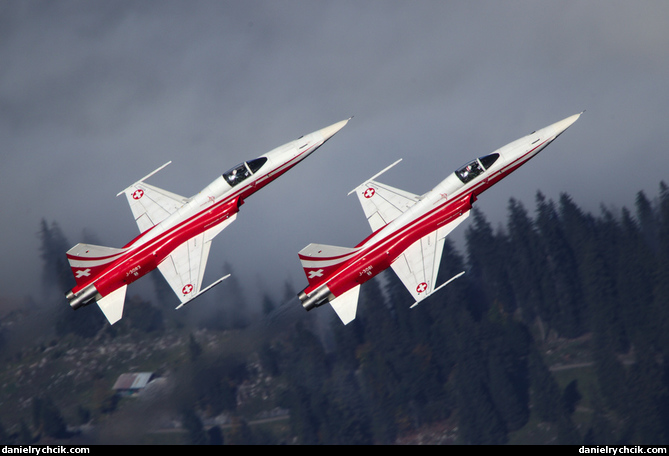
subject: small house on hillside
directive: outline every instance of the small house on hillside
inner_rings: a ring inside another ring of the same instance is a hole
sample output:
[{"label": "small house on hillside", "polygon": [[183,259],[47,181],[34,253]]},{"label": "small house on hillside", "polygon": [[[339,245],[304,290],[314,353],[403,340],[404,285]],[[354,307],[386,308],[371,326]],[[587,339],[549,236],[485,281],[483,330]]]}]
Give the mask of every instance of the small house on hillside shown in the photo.
[{"label": "small house on hillside", "polygon": [[121,374],[115,383],[112,389],[118,394],[124,396],[130,396],[135,395],[142,391],[153,378],[154,374],[150,372],[140,372],[138,373],[127,373]]}]

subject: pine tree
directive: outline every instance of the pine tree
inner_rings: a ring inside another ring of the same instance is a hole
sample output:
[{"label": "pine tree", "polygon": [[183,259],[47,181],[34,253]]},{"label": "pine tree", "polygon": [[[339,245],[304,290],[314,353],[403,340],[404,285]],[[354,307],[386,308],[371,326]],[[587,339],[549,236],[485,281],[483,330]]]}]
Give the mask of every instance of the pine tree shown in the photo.
[{"label": "pine tree", "polygon": [[669,409],[669,392],[665,377],[665,368],[658,363],[656,358],[651,351],[639,351],[637,355],[636,363],[629,367],[626,388],[629,392],[630,408],[629,414],[631,423],[633,427],[632,443],[641,444],[666,445],[669,440],[669,417],[666,413]]},{"label": "pine tree", "polygon": [[[458,313],[464,310],[479,316],[481,312],[473,309],[473,304],[469,302],[473,286],[470,281],[470,274],[467,273],[441,290],[422,305],[416,307],[411,311],[423,313],[431,323],[426,344],[432,348],[431,353],[434,367],[442,384],[446,384],[452,373],[452,369],[455,364],[452,340],[452,334],[447,330]],[[446,239],[438,276],[438,283],[443,283],[459,273],[466,270],[465,261],[449,239]],[[444,398],[448,402],[450,411],[452,399],[444,387],[446,392]]]},{"label": "pine tree", "polygon": [[398,432],[397,415],[399,404],[403,399],[399,394],[401,378],[397,374],[392,363],[394,355],[400,351],[397,341],[399,336],[397,322],[385,301],[377,280],[370,280],[361,287],[358,311],[358,319],[364,328],[363,337],[364,344],[357,348],[357,358],[360,366],[361,382],[367,393],[371,432],[376,443],[389,444],[394,442]]},{"label": "pine tree", "polygon": [[456,399],[458,423],[463,443],[470,444],[504,444],[508,441],[507,428],[491,396],[489,388],[488,369],[486,356],[478,340],[478,333],[476,324],[467,313],[461,311],[451,323],[448,329],[452,335],[456,360],[453,378],[453,386]]},{"label": "pine tree", "polygon": [[566,238],[553,203],[538,191],[537,196],[537,217],[536,224],[541,240],[544,256],[543,273],[541,279],[546,317],[551,327],[566,337],[576,337],[584,332],[581,312],[582,304],[580,297],[582,293],[578,273],[578,266],[573,252]]},{"label": "pine tree", "polygon": [[657,266],[657,279],[654,292],[653,311],[653,315],[655,322],[655,333],[658,347],[664,356],[669,356],[669,333],[666,329],[669,325],[669,188],[662,182],[660,193],[658,241]]},{"label": "pine tree", "polygon": [[43,278],[45,285],[59,288],[63,293],[71,288],[76,284],[67,261],[66,252],[71,247],[61,230],[57,222],[52,222],[50,227],[45,219],[42,219],[40,225],[40,255],[43,261]]},{"label": "pine tree", "polygon": [[533,412],[537,414],[538,418],[543,421],[557,423],[561,413],[561,393],[558,385],[551,373],[545,364],[537,348],[533,346],[529,354],[529,367],[532,396]]},{"label": "pine tree", "polygon": [[595,338],[599,339],[601,344],[608,346],[616,352],[625,352],[628,346],[628,341],[620,314],[620,308],[614,272],[616,265],[611,265],[607,257],[610,253],[604,253],[604,243],[596,241],[589,245],[585,256],[582,270],[584,295],[590,314],[590,326]]},{"label": "pine tree", "polygon": [[[219,295],[222,296],[220,304],[225,309],[228,320],[225,324],[225,328],[240,329],[244,328],[250,324],[250,317],[245,295],[240,282],[236,275],[231,273],[231,276],[222,283],[219,287]],[[232,266],[226,262],[223,269],[226,271],[233,271]]]},{"label": "pine tree", "polygon": [[137,296],[127,299],[124,315],[125,323],[123,328],[131,327],[144,333],[152,333],[159,334],[163,332],[165,328],[164,322],[164,318],[162,310],[154,306],[149,302]]},{"label": "pine tree", "polygon": [[529,334],[524,326],[503,315],[495,315],[490,321],[482,322],[482,327],[488,366],[488,383],[491,397],[498,411],[502,417],[509,431],[518,430],[526,424],[530,416],[529,403],[529,374],[528,357],[530,341]]},{"label": "pine tree", "polygon": [[653,306],[654,296],[656,263],[654,255],[641,230],[627,209],[623,209],[622,213],[621,228],[622,232],[617,273],[617,289],[620,308],[620,317],[630,341],[635,347],[637,351],[655,350]]},{"label": "pine tree", "polygon": [[494,234],[491,226],[480,211],[472,209],[472,221],[465,233],[467,244],[468,260],[471,267],[471,274],[480,285],[487,300],[501,306],[505,312],[513,313],[516,305],[510,284],[506,262],[508,255],[508,244],[506,236],[502,233]]},{"label": "pine tree", "polygon": [[626,383],[626,373],[624,368],[618,359],[610,342],[611,339],[609,335],[601,331],[595,331],[592,340],[594,368],[599,391],[606,406],[624,416],[630,413],[630,397]]},{"label": "pine tree", "polygon": [[323,443],[331,445],[333,444],[366,445],[374,443],[370,423],[370,418],[356,378],[355,371],[340,367],[336,367],[325,386],[327,406],[322,409],[323,421],[320,431],[323,437]]},{"label": "pine tree", "polygon": [[636,216],[639,222],[641,232],[646,243],[652,251],[656,251],[658,247],[658,240],[659,222],[656,211],[652,204],[648,199],[643,191],[639,191],[635,200]]},{"label": "pine tree", "polygon": [[509,204],[509,210],[507,227],[509,243],[507,265],[509,271],[509,279],[514,291],[516,301],[523,321],[529,324],[533,324],[536,318],[546,319],[547,315],[544,311],[544,291],[541,286],[542,280],[542,267],[544,263],[540,238],[535,230],[534,223],[521,203],[511,197]]},{"label": "pine tree", "polygon": [[268,293],[264,293],[263,295],[262,302],[262,315],[265,317],[269,316],[275,309],[276,307],[271,297]]},{"label": "pine tree", "polygon": [[179,299],[170,286],[165,278],[157,269],[147,274],[153,284],[159,306],[162,308],[176,308],[180,303]]},{"label": "pine tree", "polygon": [[[50,226],[43,218],[40,223],[40,256],[43,262],[43,278],[46,288],[56,288],[63,293],[76,285],[67,260],[66,253],[70,246],[57,222],[52,222]],[[74,311],[64,302],[59,306],[55,319],[55,326],[57,335],[62,336],[72,333],[85,338],[90,338],[95,336],[103,325],[107,324],[103,315],[99,310],[87,308]]]},{"label": "pine tree", "polygon": [[302,388],[297,388],[293,386],[282,394],[281,401],[281,406],[290,410],[290,417],[291,431],[296,436],[298,444],[307,445],[313,445],[321,443],[319,437],[320,421],[318,411],[312,407],[311,395],[309,391]]},{"label": "pine tree", "polygon": [[577,265],[579,275],[583,263],[588,244],[592,241],[593,234],[595,227],[595,219],[589,214],[585,214],[576,204],[568,194],[564,193],[560,195],[558,215],[559,213],[559,222],[567,242],[574,255]]}]

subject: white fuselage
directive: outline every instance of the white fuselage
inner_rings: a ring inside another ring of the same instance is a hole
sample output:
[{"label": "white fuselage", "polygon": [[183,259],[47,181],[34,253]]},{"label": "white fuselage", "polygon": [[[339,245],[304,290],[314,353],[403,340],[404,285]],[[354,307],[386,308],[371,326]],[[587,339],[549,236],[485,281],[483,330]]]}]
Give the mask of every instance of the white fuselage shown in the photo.
[{"label": "white fuselage", "polygon": [[[299,296],[306,309],[312,308],[343,294],[386,269],[415,242],[431,233],[447,226],[467,212],[480,194],[521,166],[541,151],[579,118],[577,114],[516,140],[485,156],[475,159],[453,172],[431,190],[421,196],[407,208],[401,208],[402,213],[389,223],[379,228],[345,257],[338,267],[317,283],[311,283]],[[335,263],[337,259],[317,259],[312,263],[315,268],[329,264],[325,260]]]}]

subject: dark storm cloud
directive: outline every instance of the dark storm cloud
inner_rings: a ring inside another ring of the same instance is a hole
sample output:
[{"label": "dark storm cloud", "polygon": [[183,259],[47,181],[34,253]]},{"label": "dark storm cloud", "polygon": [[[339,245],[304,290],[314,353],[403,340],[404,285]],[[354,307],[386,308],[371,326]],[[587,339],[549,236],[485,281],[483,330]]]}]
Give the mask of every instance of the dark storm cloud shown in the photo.
[{"label": "dark storm cloud", "polygon": [[587,108],[586,114],[543,154],[480,199],[479,206],[495,224],[505,220],[507,200],[513,195],[532,209],[538,188],[554,199],[564,190],[588,210],[598,211],[599,204],[630,207],[639,189],[653,197],[669,163],[664,132],[667,117],[669,68],[668,6],[660,2],[537,2],[357,1],[325,2],[299,1],[131,1],[4,1],[0,5],[0,193],[4,196],[1,277],[3,294],[22,296],[39,275],[36,232],[41,218],[58,221],[73,245],[87,228],[104,244],[119,247],[137,234],[125,200],[113,197],[118,191],[170,159],[174,163],[150,180],[154,184],[190,197],[226,169],[302,135],[354,115],[354,119],[321,150],[243,205],[239,219],[214,241],[206,282],[219,276],[224,260],[233,265],[242,282],[292,279],[296,288],[306,284],[295,253],[310,241],[351,246],[366,236],[369,229],[355,198],[345,196],[349,190],[396,159],[405,159],[381,180],[416,193],[424,193],[466,159],[489,152],[523,135]]}]

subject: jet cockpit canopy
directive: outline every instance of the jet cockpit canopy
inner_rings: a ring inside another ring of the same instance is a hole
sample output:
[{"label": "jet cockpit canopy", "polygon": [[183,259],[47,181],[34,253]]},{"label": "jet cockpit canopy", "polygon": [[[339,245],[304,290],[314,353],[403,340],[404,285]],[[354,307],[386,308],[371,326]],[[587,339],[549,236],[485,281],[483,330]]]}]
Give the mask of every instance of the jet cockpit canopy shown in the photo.
[{"label": "jet cockpit canopy", "polygon": [[455,172],[458,177],[463,183],[467,183],[477,177],[491,166],[499,157],[499,153],[493,153],[474,160],[470,162],[458,169]]},{"label": "jet cockpit canopy", "polygon": [[227,171],[222,175],[231,187],[233,187],[247,178],[251,175],[256,173],[267,161],[267,157],[261,157],[239,164]]}]

